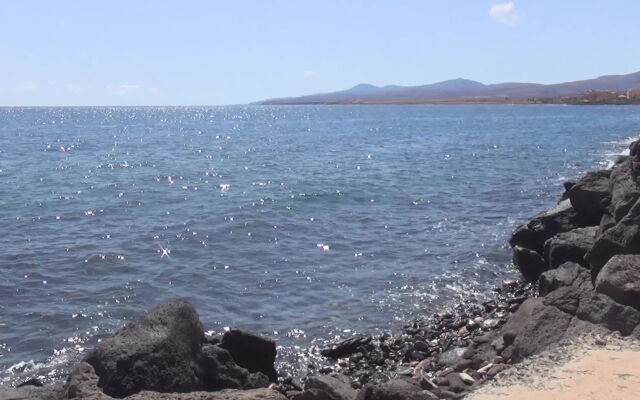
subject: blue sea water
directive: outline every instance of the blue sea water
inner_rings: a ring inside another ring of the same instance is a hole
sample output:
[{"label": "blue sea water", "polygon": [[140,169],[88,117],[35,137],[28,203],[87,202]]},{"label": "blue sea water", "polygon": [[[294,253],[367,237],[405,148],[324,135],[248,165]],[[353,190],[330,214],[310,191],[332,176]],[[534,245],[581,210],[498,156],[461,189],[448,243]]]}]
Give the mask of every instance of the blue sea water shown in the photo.
[{"label": "blue sea water", "polygon": [[277,106],[160,108],[0,108],[0,384],[11,384],[33,376],[55,381],[97,341],[161,300],[185,296],[197,307],[206,330],[218,332],[228,327],[242,327],[276,338],[284,361],[316,339],[393,329],[412,317],[427,314],[468,297],[481,296],[503,279],[515,276],[506,242],[511,231],[526,218],[554,204],[562,190],[562,182],[593,168],[605,168],[640,132],[640,108],[601,106]]}]

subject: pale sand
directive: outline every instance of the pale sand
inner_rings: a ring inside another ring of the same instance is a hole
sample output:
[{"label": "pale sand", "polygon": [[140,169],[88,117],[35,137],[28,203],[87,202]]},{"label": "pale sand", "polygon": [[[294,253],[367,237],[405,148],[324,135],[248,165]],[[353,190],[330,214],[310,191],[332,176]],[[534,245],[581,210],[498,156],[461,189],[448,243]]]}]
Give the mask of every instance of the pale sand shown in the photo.
[{"label": "pale sand", "polygon": [[586,338],[569,346],[561,348],[537,358],[520,368],[514,368],[498,376],[495,382],[485,386],[466,398],[470,400],[640,400],[640,347],[637,342],[624,339],[608,337],[606,347],[595,344],[593,338]]}]

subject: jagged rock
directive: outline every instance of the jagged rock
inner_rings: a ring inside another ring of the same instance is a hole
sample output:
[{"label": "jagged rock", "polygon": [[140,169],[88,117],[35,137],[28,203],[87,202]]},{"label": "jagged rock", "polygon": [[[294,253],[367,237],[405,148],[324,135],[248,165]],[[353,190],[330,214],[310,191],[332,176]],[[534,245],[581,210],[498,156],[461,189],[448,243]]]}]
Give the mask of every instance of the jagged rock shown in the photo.
[{"label": "jagged rock", "polygon": [[543,272],[548,269],[546,264],[543,258],[540,254],[533,250],[519,246],[515,246],[513,249],[513,262],[518,268],[526,280],[531,281],[536,281]]},{"label": "jagged rock", "polygon": [[637,184],[638,170],[640,165],[631,157],[621,156],[618,159],[612,169],[610,177],[610,185],[612,214],[616,221],[620,221],[637,201],[640,197],[640,189]]},{"label": "jagged rock", "polygon": [[350,385],[334,377],[323,375],[318,375],[316,376],[312,376],[308,378],[305,384],[305,391],[312,389],[315,389],[324,392],[329,400],[354,400],[357,395],[357,391],[353,389]]},{"label": "jagged rock", "polygon": [[546,306],[552,306],[562,311],[571,315],[575,315],[578,308],[581,293],[579,289],[573,286],[565,286],[557,289],[543,297],[543,304]]},{"label": "jagged rock", "polygon": [[572,206],[568,199],[559,203],[557,206],[538,215],[531,220],[517,228],[509,240],[511,247],[518,246],[530,249],[542,254],[545,241],[559,233],[568,231],[588,225],[584,217],[580,216]]},{"label": "jagged rock", "polygon": [[254,388],[267,387],[269,384],[269,378],[262,372],[251,373],[246,369],[241,367],[236,364],[227,350],[214,345],[208,344],[202,347],[202,358],[201,363],[203,371],[202,381],[204,390],[210,391],[231,388],[251,389]]},{"label": "jagged rock", "polygon": [[579,288],[586,290],[593,289],[589,270],[583,268],[578,264],[571,262],[567,262],[554,269],[546,271],[539,277],[539,292],[540,296],[544,296],[561,287],[566,286],[576,286]]},{"label": "jagged rock", "polygon": [[597,239],[592,247],[585,256],[585,258],[591,266],[591,273],[594,280],[602,268],[611,257],[618,254],[640,254],[640,201],[637,201],[629,211],[616,225],[605,232]]},{"label": "jagged rock", "polygon": [[464,391],[466,389],[465,384],[461,378],[459,374],[454,372],[447,375],[446,377],[448,381],[448,385],[449,389],[455,393],[459,393]]},{"label": "jagged rock", "polygon": [[599,293],[589,293],[580,297],[578,308],[575,315],[582,320],[602,325],[613,331],[620,331],[624,336],[629,335],[640,322],[640,312],[634,308],[617,303],[612,299],[606,295]]},{"label": "jagged rock", "polygon": [[367,385],[358,393],[357,400],[414,400],[437,399],[431,392],[424,390],[419,386],[411,383],[405,380],[391,380],[391,381],[378,385]]},{"label": "jagged rock", "polygon": [[124,397],[142,390],[152,390],[162,392],[187,392],[200,389],[203,385],[200,378],[201,372],[197,360],[201,345],[204,341],[204,333],[196,311],[185,299],[178,299],[165,302],[151,309],[147,314],[128,324],[114,335],[101,341],[86,357],[86,361],[93,366],[99,379],[99,385],[106,394],[116,397]]},{"label": "jagged rock", "polygon": [[360,347],[366,345],[371,342],[372,338],[371,336],[366,337],[356,336],[334,344],[330,348],[322,349],[320,353],[325,357],[333,358],[337,359],[338,358],[345,357],[354,353],[358,352]]},{"label": "jagged rock", "polygon": [[544,246],[544,256],[548,269],[554,269],[566,262],[574,262],[588,268],[588,263],[584,260],[584,256],[591,247],[595,241],[596,232],[599,228],[594,226],[590,227],[578,228],[570,231],[561,233],[547,240]]},{"label": "jagged rock", "polygon": [[277,381],[277,373],[274,367],[276,353],[276,346],[274,341],[246,332],[239,330],[230,330],[223,335],[221,342],[219,346],[229,351],[235,363],[253,373],[258,372],[262,372],[273,382]]},{"label": "jagged rock", "polygon": [[640,310],[640,255],[615,255],[605,265],[598,275],[595,284],[596,291],[607,295],[617,302],[634,308]]},{"label": "jagged rock", "polygon": [[537,353],[549,345],[555,343],[561,338],[568,326],[571,319],[571,315],[564,312],[555,307],[545,305],[542,298],[530,298],[523,303],[519,308],[511,317],[503,329],[503,336],[505,345],[511,346],[510,357],[517,361],[521,360],[525,357]]},{"label": "jagged rock", "polygon": [[569,198],[573,207],[578,213],[583,215],[592,224],[597,224],[600,220],[603,213],[611,201],[611,195],[609,191],[609,177],[611,174],[611,170],[589,171],[582,179],[572,186],[568,193]]}]

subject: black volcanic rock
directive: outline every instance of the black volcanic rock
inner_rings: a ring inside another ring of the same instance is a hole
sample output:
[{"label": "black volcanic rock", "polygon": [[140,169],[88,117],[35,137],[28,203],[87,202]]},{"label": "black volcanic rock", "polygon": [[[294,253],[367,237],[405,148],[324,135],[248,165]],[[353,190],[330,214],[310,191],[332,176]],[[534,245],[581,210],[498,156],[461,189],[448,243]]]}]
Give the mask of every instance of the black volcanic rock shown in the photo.
[{"label": "black volcanic rock", "polygon": [[530,249],[542,254],[545,241],[557,234],[562,232],[566,232],[577,228],[587,226],[587,221],[576,212],[568,199],[560,203],[555,207],[539,214],[531,220],[517,228],[510,238],[509,242],[512,247],[519,246]]},{"label": "black volcanic rock", "polygon": [[609,191],[609,177],[611,174],[611,170],[601,170],[597,171],[588,172],[585,176],[572,186],[568,192],[568,196],[574,209],[586,218],[590,223],[594,225],[598,224],[607,207],[611,201],[611,195]]},{"label": "black volcanic rock", "polygon": [[262,372],[273,382],[277,381],[277,373],[274,367],[276,352],[276,346],[274,341],[240,330],[230,330],[223,335],[220,346],[228,351],[231,355],[235,363],[253,373],[258,372]]},{"label": "black volcanic rock", "polygon": [[620,221],[627,213],[640,197],[640,188],[637,183],[638,175],[640,168],[640,164],[631,157],[620,156],[613,167],[610,177],[611,204],[612,214],[616,221]]},{"label": "black volcanic rock", "polygon": [[543,258],[540,254],[533,250],[518,246],[513,247],[513,262],[518,268],[527,281],[536,281],[541,274],[548,269],[546,264]]},{"label": "black volcanic rock", "polygon": [[640,254],[640,201],[637,201],[625,216],[613,227],[609,229],[596,239],[594,244],[585,256],[591,268],[592,274],[592,278],[595,279],[602,268],[612,256],[619,254]]},{"label": "black volcanic rock", "polygon": [[187,392],[197,390],[202,387],[200,367],[197,363],[201,345],[204,341],[204,333],[197,312],[185,299],[176,299],[160,304],[135,321],[128,324],[114,335],[101,341],[86,357],[86,361],[94,368],[99,380],[99,385],[106,394],[116,397],[124,397],[142,390],[152,390],[160,392]]},{"label": "black volcanic rock", "polygon": [[640,310],[640,255],[615,255],[605,265],[598,275],[595,284],[596,291],[607,295],[617,302],[621,304],[630,306]]},{"label": "black volcanic rock", "polygon": [[593,245],[598,227],[594,226],[590,227],[579,228],[566,232],[560,233],[546,241],[544,247],[544,259],[549,269],[553,269],[567,262],[574,262],[588,268],[588,263],[584,260],[584,256]]},{"label": "black volcanic rock", "polygon": [[248,389],[266,387],[270,384],[269,379],[264,373],[260,372],[251,373],[246,369],[239,366],[235,363],[228,351],[220,347],[213,345],[206,345],[202,347],[202,354],[200,364],[202,365],[203,375],[202,379],[203,383],[203,389],[210,391],[231,388],[237,388]]},{"label": "black volcanic rock", "polygon": [[321,350],[321,354],[322,356],[336,359],[350,355],[359,351],[360,347],[366,345],[371,342],[372,339],[371,336],[365,337],[359,336],[355,336],[334,344],[330,347]]},{"label": "black volcanic rock", "polygon": [[575,286],[581,289],[588,290],[592,290],[593,286],[591,282],[591,278],[590,271],[573,262],[566,262],[555,269],[549,270],[543,273],[539,279],[539,292],[540,296],[545,296],[548,294],[561,287],[570,286]]}]

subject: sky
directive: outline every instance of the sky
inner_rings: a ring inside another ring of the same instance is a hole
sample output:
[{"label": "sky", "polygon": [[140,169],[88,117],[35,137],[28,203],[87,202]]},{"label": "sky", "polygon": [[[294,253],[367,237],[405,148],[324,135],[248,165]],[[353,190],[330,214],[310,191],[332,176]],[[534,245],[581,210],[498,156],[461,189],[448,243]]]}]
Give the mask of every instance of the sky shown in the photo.
[{"label": "sky", "polygon": [[538,0],[489,1],[480,0],[350,1],[317,0],[149,1],[136,0],[72,1],[0,0],[0,106],[55,105],[204,105],[242,104],[269,98],[292,96],[347,89],[360,83],[418,85],[461,77],[489,83],[518,81],[552,83],[640,71],[640,1]]}]

